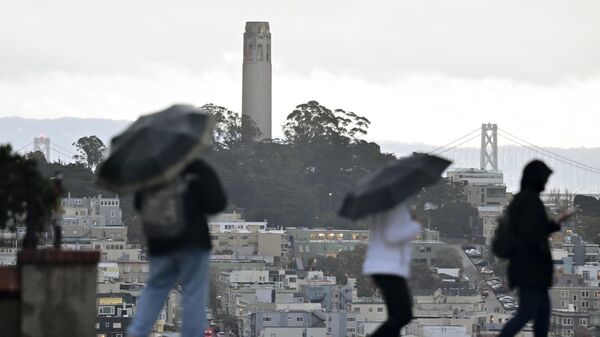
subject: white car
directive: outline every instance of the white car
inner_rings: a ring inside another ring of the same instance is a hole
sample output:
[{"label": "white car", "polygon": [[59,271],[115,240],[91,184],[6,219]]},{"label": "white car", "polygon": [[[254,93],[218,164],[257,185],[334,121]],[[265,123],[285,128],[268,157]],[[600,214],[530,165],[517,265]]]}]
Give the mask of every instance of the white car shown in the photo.
[{"label": "white car", "polygon": [[486,274],[492,274],[494,273],[492,269],[491,271],[491,269],[487,267],[483,267],[481,270],[481,273]]}]

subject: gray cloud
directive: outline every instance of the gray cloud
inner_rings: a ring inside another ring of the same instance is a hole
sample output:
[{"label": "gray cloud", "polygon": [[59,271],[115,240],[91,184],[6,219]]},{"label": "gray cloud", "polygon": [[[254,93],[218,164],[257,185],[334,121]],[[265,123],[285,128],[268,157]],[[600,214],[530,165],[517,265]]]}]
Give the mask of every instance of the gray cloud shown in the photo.
[{"label": "gray cloud", "polygon": [[180,1],[167,3],[162,1],[121,1],[83,2],[74,0],[50,1],[9,1],[0,13],[3,28],[0,32],[0,77],[14,78],[46,71],[58,71],[87,73],[130,72],[141,64],[175,64],[187,67],[200,74],[213,70],[223,62],[223,53],[241,53],[241,37],[245,20],[267,20],[271,22],[274,60],[290,71],[302,73],[323,69],[333,73],[351,74],[374,82],[384,82],[406,74],[419,73],[441,73],[451,77],[484,78],[507,78],[511,80],[542,83],[573,79],[587,79],[600,74],[600,3],[594,0],[568,1],[507,1],[445,0],[404,2],[331,0],[324,3],[305,1]]}]

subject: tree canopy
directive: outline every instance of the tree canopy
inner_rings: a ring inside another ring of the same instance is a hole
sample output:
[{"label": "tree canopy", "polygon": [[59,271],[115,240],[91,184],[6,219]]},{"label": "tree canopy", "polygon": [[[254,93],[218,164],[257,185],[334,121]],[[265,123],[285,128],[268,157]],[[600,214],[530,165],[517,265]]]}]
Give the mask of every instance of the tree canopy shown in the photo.
[{"label": "tree canopy", "polygon": [[0,190],[0,229],[5,228],[10,221],[13,225],[30,216],[28,220],[35,228],[27,228],[36,231],[41,230],[57,206],[59,196],[54,193],[52,181],[42,176],[38,168],[34,159],[24,157],[12,152],[10,145],[0,146]]},{"label": "tree canopy", "polygon": [[72,145],[76,147],[78,153],[72,157],[78,162],[84,163],[89,169],[95,170],[96,166],[102,161],[103,151],[105,150],[105,146],[103,142],[97,136],[94,135],[90,136],[82,137],[72,144]]},{"label": "tree canopy", "polygon": [[427,221],[426,225],[433,229],[439,230],[441,234],[453,237],[470,237],[472,233],[472,224],[478,217],[478,210],[467,203],[464,193],[464,186],[459,183],[455,183],[444,177],[436,184],[424,189],[421,193],[417,195],[415,203],[419,214]]},{"label": "tree canopy", "polygon": [[314,226],[350,227],[352,223],[337,216],[337,211],[345,195],[361,177],[396,157],[390,154],[384,154],[378,145],[363,140],[358,137],[367,133],[369,122],[364,117],[340,109],[332,110],[313,100],[297,106],[282,126],[287,139],[256,142],[241,136],[244,132],[240,129],[242,125],[239,115],[225,108],[212,104],[203,105],[203,109],[215,115],[216,124],[213,147],[206,157],[216,168],[224,182],[232,206],[246,209],[245,216],[248,220],[266,220],[275,225],[316,227]]}]

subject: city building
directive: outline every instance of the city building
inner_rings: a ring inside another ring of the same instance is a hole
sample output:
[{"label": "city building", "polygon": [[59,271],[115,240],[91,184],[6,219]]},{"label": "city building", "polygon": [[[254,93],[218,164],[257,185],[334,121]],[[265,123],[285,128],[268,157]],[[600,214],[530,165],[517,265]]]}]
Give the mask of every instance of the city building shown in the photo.
[{"label": "city building", "polygon": [[502,214],[503,210],[503,206],[477,206],[479,216],[481,221],[481,232],[482,244],[490,245],[494,235],[494,233],[498,223],[498,219]]},{"label": "city building", "polygon": [[503,207],[507,205],[509,200],[505,185],[503,179],[503,175],[501,171],[493,170],[467,169],[455,169],[448,172],[447,176],[451,182],[460,183],[464,185],[464,192],[467,202],[474,207],[489,206],[499,206]]},{"label": "city building", "polygon": [[367,245],[369,240],[370,230],[344,230],[328,228],[312,229],[305,228],[287,227],[286,231],[292,250],[292,255],[297,258],[300,258],[304,266],[309,266],[309,261],[319,256],[331,256],[335,257],[341,251],[353,250],[358,245]]},{"label": "city building", "polygon": [[600,309],[600,288],[596,287],[582,286],[577,286],[563,287],[555,286],[550,289],[550,296],[552,307],[552,309],[563,310],[585,311],[596,310]]},{"label": "city building", "polygon": [[96,336],[117,337],[122,337],[126,336],[126,329],[130,322],[135,310],[135,305],[136,299],[132,295],[125,293],[99,293],[97,296],[97,306],[96,331]]},{"label": "city building", "polygon": [[294,336],[303,337],[326,337],[325,317],[321,311],[301,311],[291,310],[287,311],[264,312],[262,311],[250,313],[250,320],[249,329],[242,334],[243,337],[277,337],[290,337]]}]

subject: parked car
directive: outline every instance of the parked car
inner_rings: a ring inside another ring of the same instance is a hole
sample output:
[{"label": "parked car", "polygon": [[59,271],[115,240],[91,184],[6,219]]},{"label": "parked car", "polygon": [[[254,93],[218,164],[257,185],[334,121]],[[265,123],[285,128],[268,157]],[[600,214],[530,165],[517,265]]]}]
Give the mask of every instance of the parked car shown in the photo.
[{"label": "parked car", "polygon": [[471,250],[477,249],[475,248],[477,247],[471,244],[463,244],[461,247],[464,251]]},{"label": "parked car", "polygon": [[489,265],[488,261],[482,260],[479,261],[474,264],[478,267],[488,267]]},{"label": "parked car", "polygon": [[492,274],[494,273],[492,269],[491,271],[491,269],[487,267],[483,267],[482,269],[481,267],[481,273],[486,274]]},{"label": "parked car", "polygon": [[466,250],[465,253],[470,257],[482,257],[482,255],[481,251],[474,249],[469,249],[471,250]]}]

